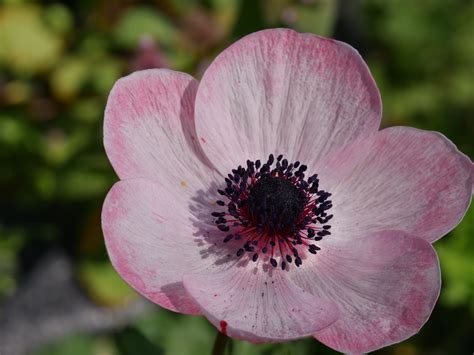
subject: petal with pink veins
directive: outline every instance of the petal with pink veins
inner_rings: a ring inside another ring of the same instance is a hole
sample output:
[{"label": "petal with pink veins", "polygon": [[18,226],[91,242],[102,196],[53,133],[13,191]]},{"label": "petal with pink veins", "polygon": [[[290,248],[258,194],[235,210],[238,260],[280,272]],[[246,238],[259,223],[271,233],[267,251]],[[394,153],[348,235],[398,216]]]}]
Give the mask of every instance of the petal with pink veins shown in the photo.
[{"label": "petal with pink veins", "polygon": [[374,232],[390,229],[401,230],[418,236],[432,243],[447,233],[459,223],[467,210],[471,201],[473,174],[470,160],[463,154],[457,150],[453,143],[439,133],[404,127],[392,127],[380,131],[372,141],[367,140],[348,147],[330,158],[320,173],[321,181],[326,183],[333,196],[334,210],[334,235],[351,235],[352,239]]},{"label": "petal with pink veins", "polygon": [[245,340],[255,343],[287,341],[311,335],[315,332],[333,323],[338,318],[338,311],[334,304],[327,300],[313,295],[296,286],[283,271],[258,269],[255,264],[247,265],[237,264],[226,270],[218,272],[191,274],[186,274],[183,279],[184,287],[199,305],[204,315],[222,332],[231,337]]},{"label": "petal with pink veins", "polygon": [[[199,188],[207,189],[213,176],[213,170],[198,145],[194,123],[194,103],[198,82],[189,75],[165,69],[153,69],[133,73],[117,81],[109,96],[105,112],[104,129],[104,144],[107,155],[120,179],[139,178],[148,178],[177,191],[187,191],[191,194]],[[189,187],[188,191],[182,187]]]},{"label": "petal with pink veins", "polygon": [[381,117],[381,102],[379,92],[365,63],[355,49],[343,43],[309,34],[301,34],[288,29],[274,29],[257,32],[241,39],[220,54],[205,72],[196,97],[196,128],[206,154],[224,175],[247,160],[264,159],[271,153],[284,153],[289,162],[299,160],[313,167],[330,151],[343,146],[358,138],[372,136],[378,129]]},{"label": "petal with pink veins", "polygon": [[147,179],[131,179],[117,182],[107,195],[102,212],[102,227],[109,256],[115,268],[124,279],[141,294],[163,307],[178,312],[192,314],[200,314],[200,310],[182,286],[182,274],[207,270],[217,267],[214,264],[220,254],[209,249],[208,245],[202,242],[199,232],[204,224],[192,214],[191,203],[185,204],[181,199],[177,199],[173,192]]},{"label": "petal with pink veins", "polygon": [[437,255],[431,244],[424,240],[400,231],[384,231],[366,237],[353,240],[348,238],[346,243],[330,242],[320,244],[322,248],[316,258],[309,259],[303,263],[303,267],[290,275],[296,284],[317,296],[329,299],[337,305],[340,311],[340,318],[332,325],[315,333],[317,339],[333,349],[346,353],[366,353],[388,345],[402,341],[415,334],[429,318],[439,294],[440,288],[440,273]]}]

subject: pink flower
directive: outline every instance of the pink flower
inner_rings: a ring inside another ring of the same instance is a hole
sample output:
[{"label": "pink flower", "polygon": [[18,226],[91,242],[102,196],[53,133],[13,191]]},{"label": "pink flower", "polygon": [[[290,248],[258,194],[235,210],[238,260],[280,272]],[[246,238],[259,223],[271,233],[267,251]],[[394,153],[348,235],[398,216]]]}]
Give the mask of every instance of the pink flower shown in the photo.
[{"label": "pink flower", "polygon": [[114,185],[104,203],[102,219],[106,244],[112,263],[123,278],[139,292],[162,307],[185,314],[205,315],[217,328],[232,337],[257,343],[285,341],[312,335],[321,342],[341,352],[368,352],[403,340],[415,334],[428,319],[440,292],[440,268],[432,243],[457,226],[470,204],[473,178],[471,161],[441,134],[405,127],[393,127],[379,131],[382,109],[379,91],[359,54],[347,44],[285,29],[260,31],[244,38],[221,53],[206,71],[200,83],[187,74],[161,69],[137,72],[119,80],[111,91],[105,113],[104,142],[107,155],[121,180]]}]

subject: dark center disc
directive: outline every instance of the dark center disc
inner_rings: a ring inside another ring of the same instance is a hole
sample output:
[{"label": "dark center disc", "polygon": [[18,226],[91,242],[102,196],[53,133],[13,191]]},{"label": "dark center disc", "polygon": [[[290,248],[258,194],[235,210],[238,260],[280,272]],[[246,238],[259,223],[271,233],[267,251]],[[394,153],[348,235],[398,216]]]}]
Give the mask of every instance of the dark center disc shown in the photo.
[{"label": "dark center disc", "polygon": [[284,178],[269,176],[264,176],[250,189],[248,198],[246,202],[251,220],[260,227],[267,227],[271,232],[280,233],[289,233],[295,230],[306,205],[306,196],[304,192],[299,189],[290,181]]}]

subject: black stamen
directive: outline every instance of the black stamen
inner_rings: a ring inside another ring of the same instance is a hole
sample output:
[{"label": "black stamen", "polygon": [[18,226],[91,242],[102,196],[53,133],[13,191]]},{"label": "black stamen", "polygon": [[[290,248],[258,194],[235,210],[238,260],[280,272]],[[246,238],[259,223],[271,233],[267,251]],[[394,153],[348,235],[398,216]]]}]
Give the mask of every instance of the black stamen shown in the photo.
[{"label": "black stamen", "polygon": [[228,231],[231,229],[227,226],[222,224],[218,224],[220,225],[217,225],[218,229],[222,231]]}]

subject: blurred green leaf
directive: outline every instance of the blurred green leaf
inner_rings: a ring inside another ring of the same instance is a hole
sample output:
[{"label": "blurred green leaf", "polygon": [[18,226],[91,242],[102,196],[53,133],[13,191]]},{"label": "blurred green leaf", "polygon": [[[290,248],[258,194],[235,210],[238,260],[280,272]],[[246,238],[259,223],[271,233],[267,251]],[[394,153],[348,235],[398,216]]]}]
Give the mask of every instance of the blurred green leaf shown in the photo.
[{"label": "blurred green leaf", "polygon": [[329,0],[320,0],[305,4],[297,4],[283,11],[294,11],[294,19],[288,24],[298,31],[303,32],[307,32],[317,34],[323,36],[331,36],[336,19],[337,9],[337,1]]},{"label": "blurred green leaf", "polygon": [[110,50],[111,42],[109,36],[105,36],[104,34],[97,32],[93,32],[84,34],[84,38],[78,43],[78,55],[82,58],[86,58],[89,60],[93,60],[100,59],[106,56]]},{"label": "blurred green leaf", "polygon": [[442,268],[442,274],[445,281],[442,291],[441,297],[441,301],[446,304],[452,306],[469,305],[471,311],[474,316],[474,241],[472,237],[474,236],[474,208],[470,208],[464,217],[463,222],[454,229],[447,237],[443,238],[440,242],[435,244],[436,250],[438,251]]},{"label": "blurred green leaf", "polygon": [[186,13],[192,11],[197,7],[200,6],[201,1],[199,0],[168,0],[169,4],[168,6],[174,8],[172,9],[181,13]]},{"label": "blurred green leaf", "polygon": [[58,3],[54,3],[56,4],[52,4],[45,8],[45,12],[44,16],[46,22],[53,31],[60,34],[63,34],[71,30],[73,25],[74,20],[71,13],[67,7]]},{"label": "blurred green leaf", "polygon": [[25,123],[21,120],[6,116],[0,115],[0,143],[13,146],[20,144],[25,137],[26,130]]},{"label": "blurred green leaf", "polygon": [[44,199],[48,199],[52,198],[55,194],[57,185],[56,175],[54,173],[51,169],[44,168],[40,168],[33,171],[34,178],[34,182],[37,192],[38,190],[38,195]]},{"label": "blurred green leaf", "polygon": [[142,355],[146,354],[155,355],[160,355],[165,353],[163,349],[157,345],[148,340],[140,331],[135,328],[128,327],[115,335],[115,341],[120,354],[123,355]]},{"label": "blurred green leaf", "polygon": [[88,293],[91,298],[100,304],[112,307],[123,306],[136,299],[137,295],[135,291],[123,281],[109,261],[102,261],[84,260],[80,265],[78,270],[81,283]]},{"label": "blurred green leaf", "polygon": [[139,42],[143,35],[150,35],[161,45],[171,45],[176,44],[179,37],[178,31],[168,19],[154,8],[150,7],[140,6],[131,9],[125,13],[116,26],[115,31],[115,39],[120,45],[126,48],[133,49],[137,47]]},{"label": "blurred green leaf", "polygon": [[157,310],[157,312],[144,316],[135,323],[136,327],[148,337],[153,343],[162,345],[165,350],[165,354],[169,355],[180,354],[195,355],[210,354],[215,335],[215,329],[211,326],[207,320],[202,317],[180,315],[164,310]]},{"label": "blurred green leaf", "polygon": [[58,192],[62,197],[63,199],[70,200],[84,200],[104,195],[111,185],[110,179],[101,172],[89,171],[77,168],[76,170],[68,170],[60,175],[58,183]]},{"label": "blurred green leaf", "polygon": [[91,338],[84,335],[77,334],[68,337],[54,344],[45,346],[40,350],[35,352],[35,355],[84,355],[95,354],[93,341]]},{"label": "blurred green leaf", "polygon": [[18,270],[17,265],[18,253],[24,245],[25,240],[24,232],[19,229],[8,229],[0,225],[0,298],[1,298],[12,293],[16,285],[16,278]]},{"label": "blurred green leaf", "polygon": [[232,34],[235,38],[239,38],[244,36],[250,33],[264,29],[265,27],[264,13],[262,8],[262,4],[260,1],[248,0],[240,0],[240,7],[238,13],[238,18],[233,30]]},{"label": "blurred green leaf", "polygon": [[104,105],[102,101],[98,98],[94,97],[85,98],[79,99],[73,103],[70,107],[70,116],[76,119],[81,122],[86,123],[91,123],[99,121],[103,118]]},{"label": "blurred green leaf", "polygon": [[227,32],[228,32],[235,23],[238,13],[240,0],[209,0],[217,21],[222,28]]},{"label": "blurred green leaf", "polygon": [[40,152],[47,162],[58,166],[63,164],[73,157],[72,156],[88,144],[90,138],[90,134],[87,129],[77,129],[72,131],[72,133],[68,133],[64,130],[60,129],[52,129],[44,133],[40,148]]},{"label": "blurred green leaf", "polygon": [[33,93],[32,87],[29,82],[22,80],[13,80],[9,82],[4,86],[4,96],[6,103],[15,105],[24,103],[28,101],[31,97]]},{"label": "blurred green leaf", "polygon": [[70,57],[62,60],[62,61],[52,74],[50,78],[50,83],[53,93],[58,100],[65,101],[71,100],[77,96],[84,83],[85,83],[89,75],[90,67],[86,61],[77,57]]},{"label": "blurred green leaf", "polygon": [[41,19],[41,8],[34,5],[14,5],[0,7],[0,63],[6,66],[18,74],[23,75],[32,75],[46,70],[52,68],[59,59],[62,51],[62,39],[47,27],[44,24]]},{"label": "blurred green leaf", "polygon": [[295,2],[291,0],[261,0],[262,5],[265,18],[268,25],[274,27],[278,27],[282,22],[286,9],[292,9],[290,8]]},{"label": "blurred green leaf", "polygon": [[420,83],[419,85],[407,86],[401,90],[392,91],[390,97],[385,102],[385,106],[391,117],[391,119],[399,120],[421,114],[429,114],[440,108],[438,107],[442,102],[441,98],[442,92],[438,92],[438,88],[428,83]]},{"label": "blurred green leaf", "polygon": [[123,65],[120,61],[110,57],[104,57],[99,60],[95,61],[90,68],[90,79],[94,88],[96,92],[105,95],[107,95],[111,89],[115,81],[119,79],[123,71]]},{"label": "blurred green leaf", "polygon": [[196,60],[195,53],[190,53],[190,51],[183,48],[177,48],[170,50],[166,52],[166,57],[173,65],[173,69],[178,70],[182,70],[189,69]]}]

